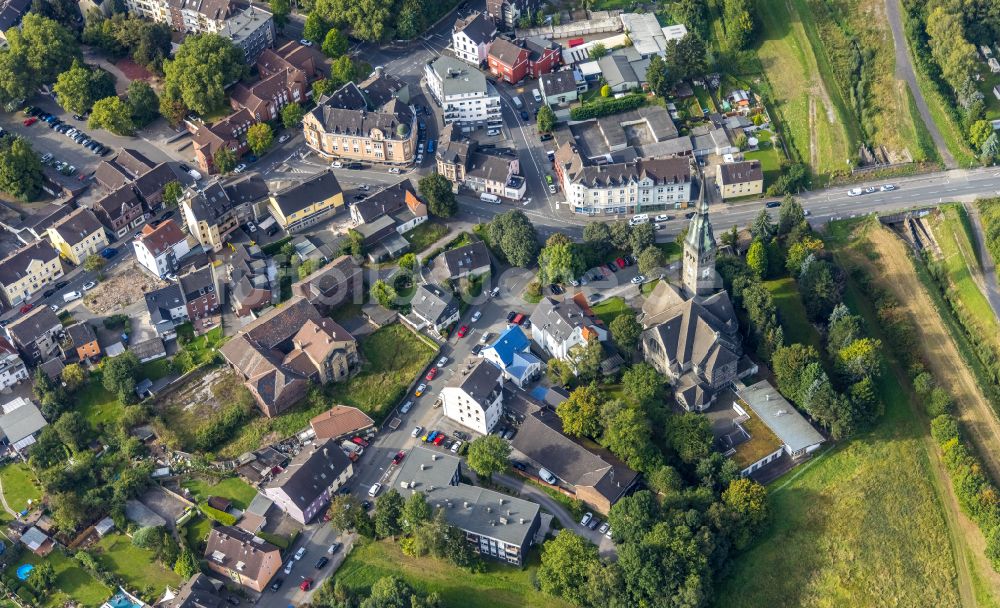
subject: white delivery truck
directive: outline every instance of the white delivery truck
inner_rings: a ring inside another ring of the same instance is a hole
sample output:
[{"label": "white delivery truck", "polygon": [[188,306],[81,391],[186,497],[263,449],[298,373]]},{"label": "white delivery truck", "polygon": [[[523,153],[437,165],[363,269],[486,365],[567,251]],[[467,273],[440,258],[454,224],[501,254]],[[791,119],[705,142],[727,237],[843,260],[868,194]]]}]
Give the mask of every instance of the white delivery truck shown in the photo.
[{"label": "white delivery truck", "polygon": [[497,196],[493,194],[487,193],[482,193],[480,196],[480,200],[485,202],[489,202],[495,204],[501,204],[501,199]]}]

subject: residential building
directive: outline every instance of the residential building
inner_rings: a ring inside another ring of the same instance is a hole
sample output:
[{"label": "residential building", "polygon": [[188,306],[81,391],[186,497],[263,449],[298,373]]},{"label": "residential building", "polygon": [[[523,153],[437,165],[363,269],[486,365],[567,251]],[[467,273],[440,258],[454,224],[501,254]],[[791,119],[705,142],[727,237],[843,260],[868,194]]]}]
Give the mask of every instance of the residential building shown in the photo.
[{"label": "residential building", "polygon": [[503,411],[502,403],[504,374],[501,369],[487,359],[470,357],[450,378],[444,388],[440,390],[444,416],[479,433],[487,434],[493,430]]},{"label": "residential building", "polygon": [[332,94],[319,100],[316,107],[303,117],[303,132],[308,146],[325,157],[400,166],[407,166],[413,163],[416,153],[418,133],[416,116],[408,104],[409,88],[399,79],[376,69],[373,75],[359,85],[352,82],[346,84]]},{"label": "residential building", "polygon": [[7,389],[19,383],[20,381],[28,379],[28,371],[16,348],[5,337],[0,337],[0,391]]},{"label": "residential building", "polygon": [[29,10],[32,4],[31,0],[4,0],[0,6],[0,48],[6,48],[8,44],[6,36],[6,32],[12,28],[18,28],[23,17]]},{"label": "residential building", "polygon": [[0,227],[16,236],[21,243],[27,245],[46,237],[48,227],[52,225],[57,221],[72,212],[74,208],[70,204],[60,203],[43,204],[35,213],[27,213],[24,217],[18,216],[8,221],[4,218],[0,218]]},{"label": "residential building", "polygon": [[106,190],[113,191],[133,181],[154,168],[155,164],[138,151],[128,148],[122,148],[115,157],[110,160],[101,161],[94,175],[95,180]]},{"label": "residential building", "polygon": [[419,446],[409,451],[397,476],[404,499],[414,492],[421,492],[433,510],[439,510],[449,524],[463,531],[467,540],[482,556],[495,559],[517,566],[522,566],[540,525],[540,507],[536,504],[513,496],[460,482],[461,459]]},{"label": "residential building", "polygon": [[553,408],[536,404],[516,390],[506,404],[509,411],[522,419],[517,433],[511,441],[512,447],[526,457],[536,466],[547,470],[573,492],[573,496],[598,512],[606,515],[612,506],[632,489],[639,479],[639,474],[632,470],[607,451],[596,453],[564,435],[561,422]]},{"label": "residential building", "polygon": [[518,22],[522,15],[533,15],[539,8],[539,4],[538,0],[487,0],[486,7],[487,13],[493,20],[507,28],[514,28]]},{"label": "residential building", "polygon": [[495,341],[479,352],[480,356],[502,370],[504,377],[522,389],[541,376],[543,366],[540,359],[530,352],[530,341],[519,325],[511,325],[500,334]]},{"label": "residential building", "polygon": [[574,299],[559,301],[544,296],[536,306],[531,316],[532,324],[532,340],[552,357],[568,360],[571,349],[577,346],[585,346],[590,339],[606,340],[608,335],[607,330],[598,324],[591,311]]},{"label": "residential building", "polygon": [[452,36],[452,49],[458,58],[477,67],[481,66],[486,61],[492,43],[497,33],[496,26],[487,14],[476,11],[466,17],[457,19],[453,27]]},{"label": "residential building", "polygon": [[236,315],[242,317],[276,303],[280,294],[277,263],[270,257],[265,255],[257,245],[238,244],[227,266],[231,305]]},{"label": "residential building", "polygon": [[372,419],[358,408],[340,405],[334,405],[330,410],[318,415],[310,420],[310,426],[317,441],[346,439],[356,436],[372,434],[376,431],[375,423]]},{"label": "residential building", "polygon": [[195,155],[195,160],[201,170],[208,174],[216,173],[214,162],[215,156],[220,149],[225,148],[231,151],[238,161],[249,150],[246,140],[248,128],[260,122],[249,109],[244,108],[211,125],[199,122],[194,128],[192,135],[192,142]]},{"label": "residential building", "polygon": [[168,183],[179,181],[177,175],[170,163],[163,162],[136,178],[132,184],[134,190],[145,205],[147,212],[157,212],[163,205],[163,194]]},{"label": "residential building", "polygon": [[366,198],[351,205],[350,210],[352,220],[358,225],[372,222],[383,216],[391,216],[394,222],[396,231],[402,235],[428,219],[427,205],[417,196],[412,183],[409,179],[404,179],[394,185],[385,187],[370,195]]},{"label": "residential building", "polygon": [[707,125],[700,125],[691,129],[691,135],[693,146],[694,155],[699,158],[703,158],[712,155],[724,155],[739,152],[738,148],[732,145],[728,131],[722,126]]},{"label": "residential building", "polygon": [[6,332],[11,342],[18,350],[23,360],[32,367],[39,364],[48,359],[58,352],[58,337],[63,331],[63,327],[57,315],[48,306],[40,306],[19,317],[7,325]]},{"label": "residential building", "polygon": [[559,66],[561,59],[561,47],[550,40],[538,37],[530,37],[511,41],[505,38],[496,38],[490,47],[487,59],[489,70],[492,74],[509,83],[517,83],[526,78],[539,79],[542,75],[553,71]]},{"label": "residential building", "polygon": [[634,67],[624,55],[612,53],[598,59],[598,63],[606,83],[613,93],[625,93],[639,88],[642,82],[636,72]]},{"label": "residential building", "polygon": [[605,164],[590,164],[584,161],[575,145],[568,141],[558,149],[555,156],[555,170],[569,204],[574,213],[585,215],[623,215],[643,212],[685,208],[691,199],[691,176],[690,161],[686,158],[667,158],[643,159]]},{"label": "residential building", "polygon": [[411,314],[405,318],[418,330],[428,326],[431,331],[441,332],[451,325],[459,320],[459,306],[452,294],[433,284],[422,283],[418,286],[411,301]]},{"label": "residential building", "polygon": [[[309,83],[323,75],[324,56],[315,50],[296,41],[290,40],[277,49],[265,49],[257,59],[258,73],[262,79],[281,72],[293,71],[302,72]],[[308,97],[312,93],[307,90],[303,92],[303,96]]]},{"label": "residential building", "polygon": [[179,203],[180,211],[186,230],[197,239],[198,243],[207,250],[214,252],[220,252],[231,233],[247,221],[257,218],[255,207],[268,204],[270,192],[267,184],[259,174],[252,173],[226,183],[217,181],[210,184],[202,190],[189,190]]},{"label": "residential building", "polygon": [[322,441],[316,440],[311,446],[307,446],[296,454],[285,468],[262,488],[263,494],[292,519],[304,525],[309,523],[329,505],[332,496],[343,486],[353,473],[353,465],[344,452],[332,438]]},{"label": "residential building", "polygon": [[[577,101],[581,86],[577,81],[572,70],[563,70],[542,75],[539,79],[539,90],[545,104],[552,105],[566,104]],[[581,87],[586,90],[585,81]]]},{"label": "residential building", "polygon": [[[628,33],[629,37],[636,52],[643,58],[649,58],[655,55],[665,57],[669,33],[671,40],[678,40],[686,34],[686,29],[682,24],[679,28],[675,26],[667,28],[661,26],[655,14],[651,13],[623,13],[619,16],[624,30]],[[684,28],[682,35],[680,28]]]},{"label": "residential building", "polygon": [[410,249],[410,244],[397,230],[397,226],[393,216],[384,215],[372,221],[358,226],[354,230],[362,236],[364,249],[369,260],[374,263],[378,263],[398,257]]},{"label": "residential building", "polygon": [[211,530],[207,540],[204,556],[207,567],[212,571],[239,584],[259,593],[265,591],[271,580],[282,568],[282,561],[280,549],[247,531],[231,526],[218,525]]},{"label": "residential building", "polygon": [[188,321],[187,310],[180,287],[175,282],[156,290],[148,292],[144,296],[150,324],[158,336],[164,340],[170,340],[176,338],[176,326]]},{"label": "residential building", "polygon": [[361,267],[349,255],[342,255],[291,286],[293,295],[305,298],[322,312],[328,313],[334,308],[342,304],[351,302],[355,298],[360,298],[364,293],[364,273]]},{"label": "residential building", "polygon": [[480,149],[477,142],[464,136],[454,123],[444,126],[440,134],[436,154],[437,171],[451,181],[456,193],[461,185],[479,193],[487,193],[519,201],[526,192],[526,184],[523,176],[519,175],[519,159],[513,151],[490,149]]},{"label": "residential building", "polygon": [[304,396],[312,382],[334,382],[346,379],[360,364],[356,341],[348,332],[330,319],[322,316],[313,305],[303,298],[295,296],[280,308],[271,310],[243,328],[219,350],[230,365],[241,374],[263,413],[270,418],[287,409]]},{"label": "residential building", "polygon": [[92,209],[101,222],[116,239],[123,237],[135,228],[144,222],[144,212],[143,205],[130,183],[118,188],[95,202]]},{"label": "residential building", "polygon": [[490,252],[483,241],[477,241],[472,244],[446,251],[435,258],[433,273],[440,282],[449,279],[453,280],[485,274],[490,272],[491,264]]},{"label": "residential building", "polygon": [[716,184],[723,199],[762,194],[764,178],[760,162],[755,160],[741,162],[723,163],[716,166]]},{"label": "residential building", "polygon": [[155,604],[155,608],[226,608],[227,598],[232,597],[238,602],[240,598],[236,594],[228,590],[223,582],[199,572],[189,578],[175,593],[168,588],[163,598]]},{"label": "residential building", "polygon": [[48,424],[42,415],[38,407],[30,400],[23,397],[18,397],[13,400],[3,404],[0,416],[0,445],[9,445],[19,452],[21,452],[34,443],[39,432]]},{"label": "residential building", "polygon": [[435,101],[443,110],[443,119],[445,123],[457,123],[464,129],[484,127],[493,128],[500,128],[503,120],[501,112],[500,97],[496,89],[481,72],[464,64],[460,60],[444,55],[427,62],[424,70],[428,89]]},{"label": "residential building", "polygon": [[[781,444],[780,450],[794,460],[805,458],[818,449],[825,439],[796,408],[782,396],[778,390],[765,379],[754,384],[740,388],[737,393],[742,403],[733,403],[735,409],[745,404],[777,437]],[[743,472],[748,475],[768,463],[759,461]]]},{"label": "residential building", "polygon": [[271,193],[269,207],[271,214],[282,228],[290,233],[302,230],[329,217],[344,207],[343,193],[333,170],[327,169],[305,180],[293,182]]},{"label": "residential building", "polygon": [[63,268],[56,250],[46,241],[40,240],[19,248],[0,261],[0,284],[3,288],[3,294],[6,304],[12,308],[17,308],[47,286],[63,276]]},{"label": "residential building", "polygon": [[[272,14],[258,6],[251,4],[245,8],[237,8],[232,16],[225,20],[224,30],[217,32],[229,38],[234,45],[242,50],[244,55],[244,62],[248,65],[253,65],[264,50],[273,46],[276,34]],[[168,0],[174,2],[187,2],[191,0]]]},{"label": "residential building", "polygon": [[249,86],[238,84],[233,88],[230,97],[230,104],[235,112],[246,107],[257,121],[267,122],[280,118],[281,109],[292,103],[305,103],[311,85],[304,71],[296,69],[285,69],[266,76],[262,76],[261,80]]},{"label": "residential building", "polygon": [[221,323],[221,304],[219,296],[214,266],[208,264],[178,277],[178,281],[185,304],[187,317],[193,323],[196,335],[200,335]]},{"label": "residential building", "polygon": [[191,251],[187,236],[172,219],[167,219],[155,227],[148,224],[144,226],[138,238],[133,241],[133,246],[138,263],[155,276],[162,278],[177,271],[180,266],[179,261]]},{"label": "residential building", "polygon": [[64,359],[70,359],[75,358],[82,362],[90,360],[95,360],[101,355],[101,351],[96,334],[91,326],[85,322],[78,322],[65,327],[65,336],[60,344],[60,348]]}]

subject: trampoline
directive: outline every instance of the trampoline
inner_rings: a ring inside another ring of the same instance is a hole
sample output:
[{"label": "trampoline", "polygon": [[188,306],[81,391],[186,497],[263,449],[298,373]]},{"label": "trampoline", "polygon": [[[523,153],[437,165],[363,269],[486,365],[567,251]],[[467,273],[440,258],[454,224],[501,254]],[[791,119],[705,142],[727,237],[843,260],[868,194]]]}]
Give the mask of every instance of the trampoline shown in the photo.
[{"label": "trampoline", "polygon": [[35,565],[29,564],[23,564],[17,568],[16,574],[18,578],[22,581],[26,581],[28,578],[30,573],[33,569]]}]

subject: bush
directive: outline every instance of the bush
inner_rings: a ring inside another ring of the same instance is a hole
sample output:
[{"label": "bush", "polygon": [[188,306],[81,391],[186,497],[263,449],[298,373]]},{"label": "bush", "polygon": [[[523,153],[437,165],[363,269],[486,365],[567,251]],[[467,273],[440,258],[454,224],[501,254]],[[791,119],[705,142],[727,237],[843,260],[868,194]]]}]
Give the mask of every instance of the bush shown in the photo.
[{"label": "bush", "polygon": [[635,109],[645,105],[646,101],[645,95],[637,94],[632,94],[619,98],[609,98],[603,99],[572,108],[570,112],[570,119],[577,121],[586,120],[623,112]]},{"label": "bush", "polygon": [[205,503],[199,504],[199,509],[210,519],[224,525],[231,526],[236,523],[236,517],[230,514],[214,508]]},{"label": "bush", "polygon": [[958,439],[960,434],[957,420],[952,416],[948,414],[943,414],[938,416],[931,421],[931,434],[935,441],[940,445],[942,445],[953,439]]}]

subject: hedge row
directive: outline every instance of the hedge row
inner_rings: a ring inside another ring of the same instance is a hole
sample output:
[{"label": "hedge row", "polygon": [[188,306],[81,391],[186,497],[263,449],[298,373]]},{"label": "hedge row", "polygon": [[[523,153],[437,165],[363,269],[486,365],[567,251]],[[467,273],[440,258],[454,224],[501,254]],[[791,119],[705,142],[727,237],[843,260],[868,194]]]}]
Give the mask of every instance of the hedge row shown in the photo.
[{"label": "hedge row", "polygon": [[209,518],[221,524],[231,526],[236,523],[236,517],[228,513],[212,507],[205,503],[199,504],[199,509]]},{"label": "hedge row", "polygon": [[646,97],[641,94],[631,94],[620,98],[606,98],[591,102],[571,109],[570,114],[571,119],[577,121],[600,117],[632,110],[643,106],[646,102]]}]

